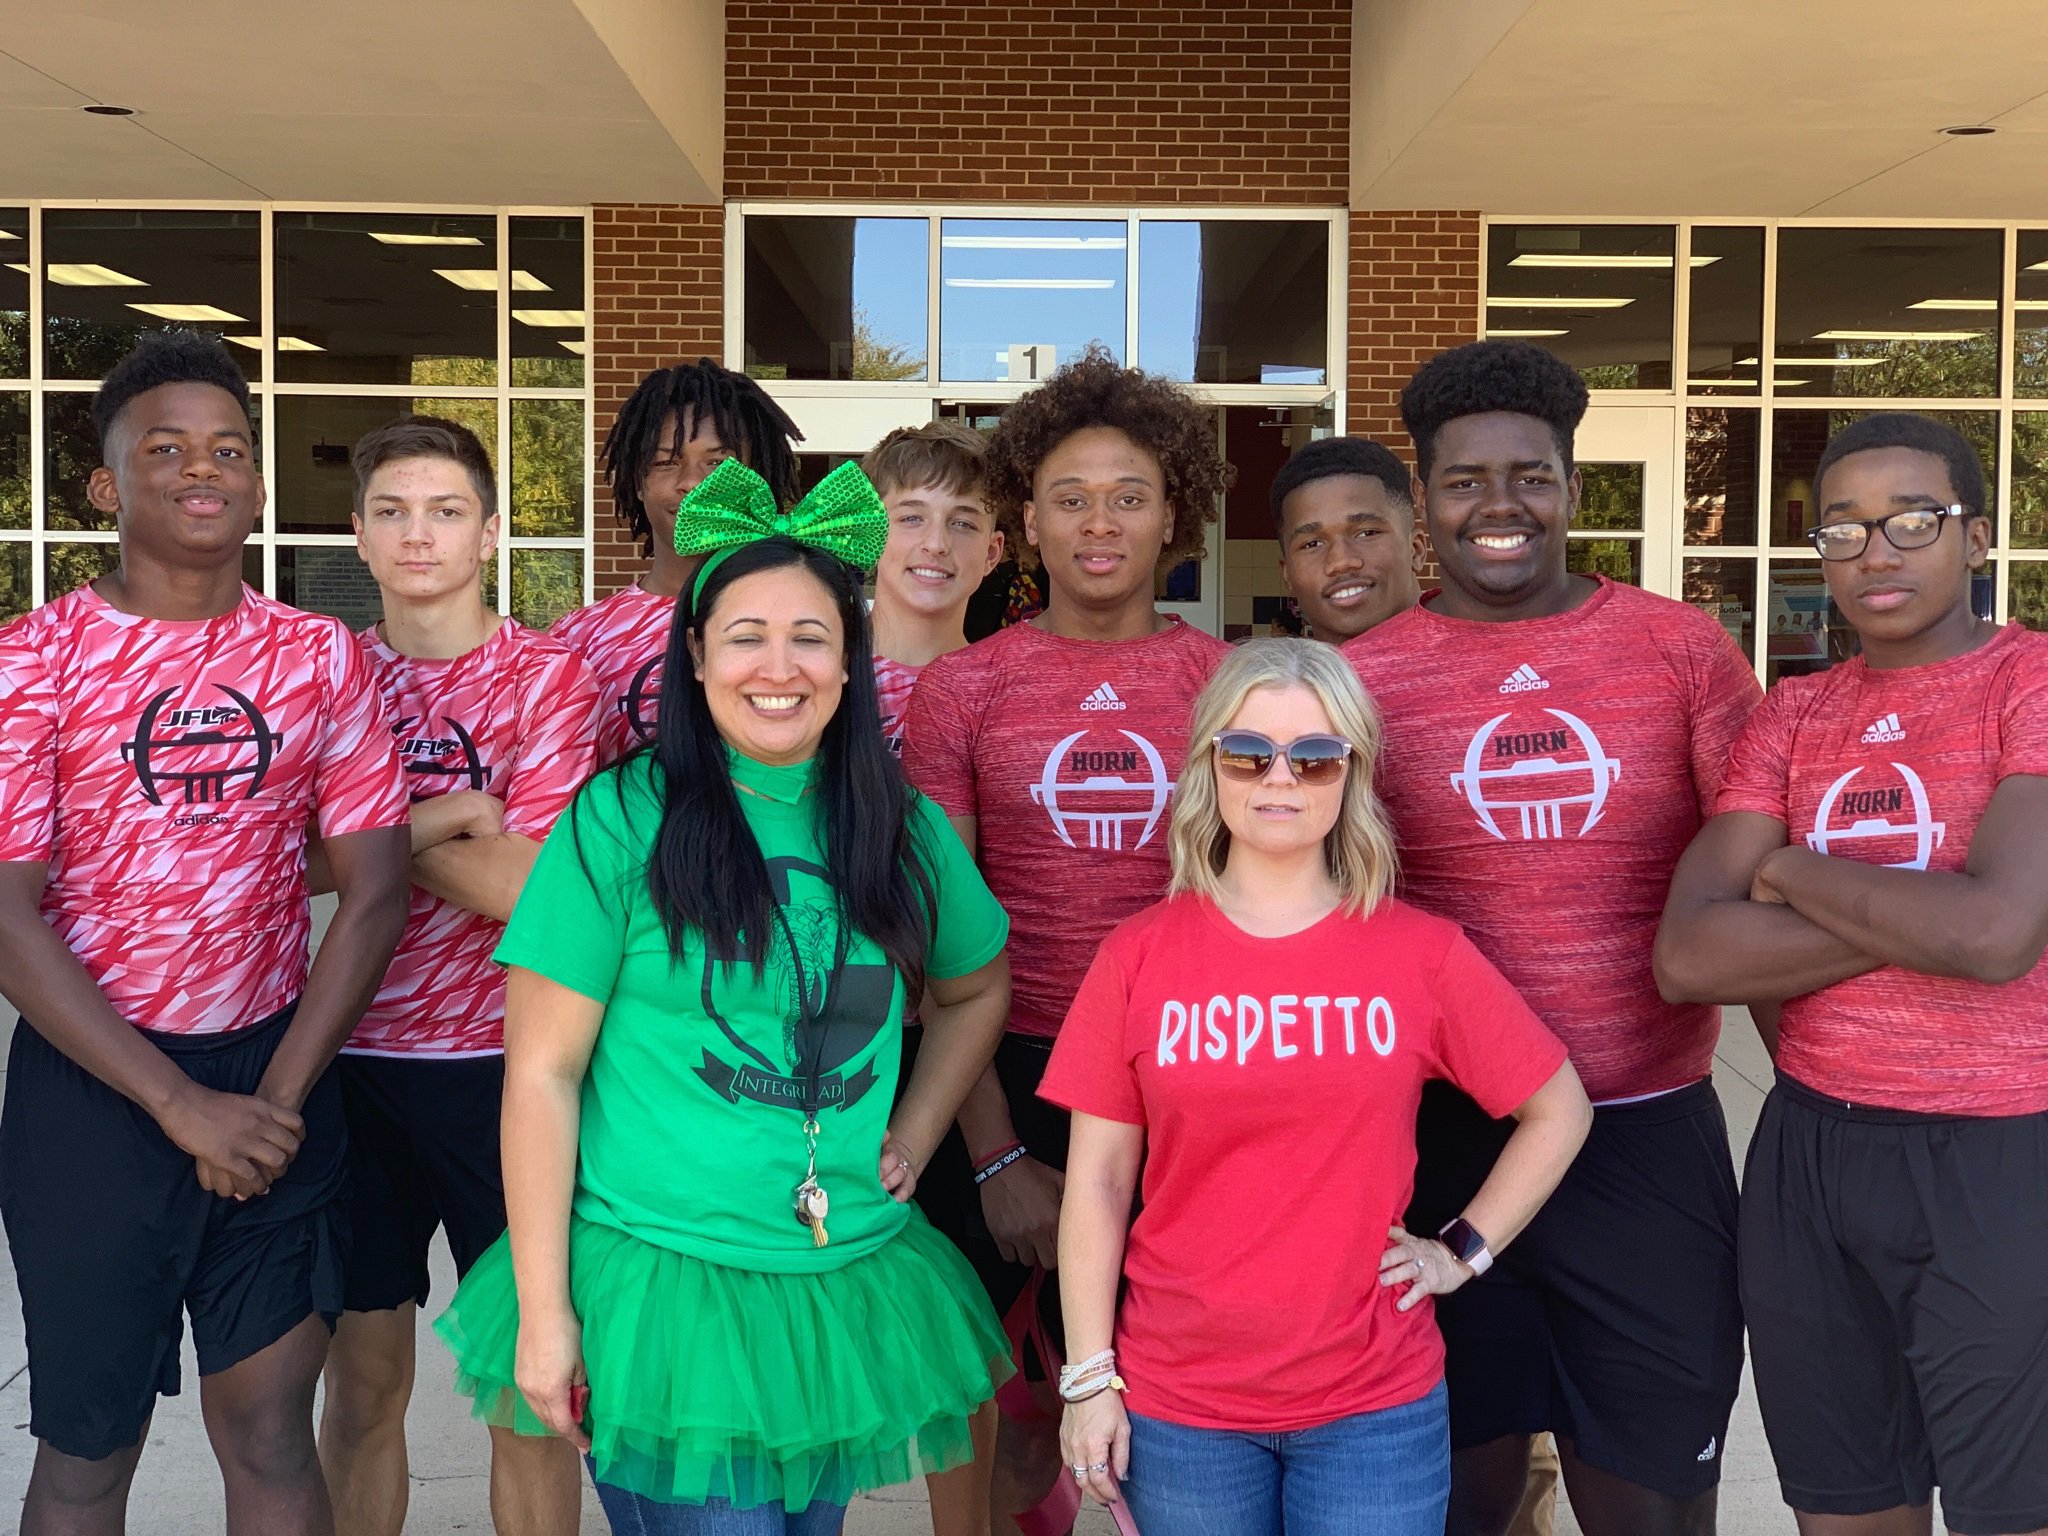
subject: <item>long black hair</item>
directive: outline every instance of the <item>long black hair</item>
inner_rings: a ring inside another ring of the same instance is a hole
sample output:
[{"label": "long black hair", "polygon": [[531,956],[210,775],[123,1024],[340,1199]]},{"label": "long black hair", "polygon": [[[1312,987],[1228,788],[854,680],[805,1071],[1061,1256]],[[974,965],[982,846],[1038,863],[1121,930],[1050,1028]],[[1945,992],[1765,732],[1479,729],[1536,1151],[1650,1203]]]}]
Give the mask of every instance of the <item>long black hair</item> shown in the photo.
[{"label": "long black hair", "polygon": [[663,810],[648,869],[649,888],[674,956],[680,958],[688,930],[699,931],[713,954],[749,954],[758,974],[771,950],[776,904],[765,859],[743,814],[726,755],[686,640],[693,635],[702,649],[709,617],[733,582],[764,571],[797,565],[811,574],[831,594],[845,633],[846,685],[818,748],[813,806],[818,838],[837,905],[842,935],[863,934],[883,950],[913,1000],[922,990],[925,961],[938,916],[933,860],[912,837],[911,796],[881,731],[868,621],[859,573],[836,558],[780,536],[742,547],[709,571],[695,594],[680,601],[667,652],[654,755],[661,769]]}]

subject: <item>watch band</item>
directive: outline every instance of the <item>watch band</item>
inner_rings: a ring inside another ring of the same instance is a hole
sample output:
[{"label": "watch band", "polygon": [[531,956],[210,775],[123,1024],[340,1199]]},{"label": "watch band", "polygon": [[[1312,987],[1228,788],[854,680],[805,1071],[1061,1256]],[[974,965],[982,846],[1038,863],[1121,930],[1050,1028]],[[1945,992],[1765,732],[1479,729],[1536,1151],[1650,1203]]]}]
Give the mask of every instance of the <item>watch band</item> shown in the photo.
[{"label": "watch band", "polygon": [[1471,1269],[1475,1278],[1486,1273],[1493,1263],[1493,1257],[1483,1236],[1464,1217],[1460,1216],[1445,1224],[1438,1234],[1439,1238],[1457,1258]]}]

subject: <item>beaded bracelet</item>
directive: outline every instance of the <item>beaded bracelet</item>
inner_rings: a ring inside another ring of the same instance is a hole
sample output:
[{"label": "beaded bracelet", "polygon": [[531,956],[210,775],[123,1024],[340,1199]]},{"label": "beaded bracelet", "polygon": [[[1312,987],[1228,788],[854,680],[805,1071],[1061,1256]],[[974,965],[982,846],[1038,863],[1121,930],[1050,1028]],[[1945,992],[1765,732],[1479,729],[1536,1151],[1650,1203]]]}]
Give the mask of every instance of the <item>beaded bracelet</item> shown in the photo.
[{"label": "beaded bracelet", "polygon": [[1028,1154],[1027,1148],[1022,1143],[1015,1143],[976,1169],[974,1173],[974,1183],[979,1186]]}]

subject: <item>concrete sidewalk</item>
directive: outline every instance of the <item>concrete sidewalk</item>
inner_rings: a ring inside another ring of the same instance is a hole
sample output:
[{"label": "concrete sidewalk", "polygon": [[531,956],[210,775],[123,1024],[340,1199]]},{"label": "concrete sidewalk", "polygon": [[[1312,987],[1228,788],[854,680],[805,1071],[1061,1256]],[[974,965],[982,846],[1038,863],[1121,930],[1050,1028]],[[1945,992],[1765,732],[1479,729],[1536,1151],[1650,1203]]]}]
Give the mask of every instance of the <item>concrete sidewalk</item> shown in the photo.
[{"label": "concrete sidewalk", "polygon": [[[419,1379],[409,1420],[413,1481],[408,1536],[448,1532],[489,1532],[485,1433],[468,1418],[465,1403],[453,1394],[449,1358],[422,1316],[419,1347]],[[188,1340],[184,1365],[185,1393],[163,1403],[152,1425],[135,1487],[129,1528],[153,1536],[205,1536],[221,1529],[221,1491],[199,1416],[195,1369]],[[1792,1519],[1781,1500],[1747,1378],[1724,1455],[1720,1529],[1726,1536],[1792,1531]],[[0,1280],[0,1418],[12,1432],[0,1438],[0,1487],[12,1506],[26,1485],[34,1447],[29,1437],[25,1348],[16,1290],[10,1265]],[[1716,1063],[1716,1083],[1726,1110],[1738,1167],[1770,1080],[1770,1065],[1745,1014],[1731,1009]],[[846,1524],[847,1536],[912,1536],[930,1530],[921,1488],[887,1490],[858,1501]],[[445,1247],[438,1247],[434,1282],[437,1307],[452,1292],[453,1278]],[[607,1530],[594,1495],[586,1490],[583,1531],[598,1536]],[[1104,1513],[1091,1510],[1077,1529],[1085,1536],[1110,1536],[1114,1528]],[[1567,1508],[1558,1521],[1559,1536],[1579,1536]],[[14,1027],[10,1012],[0,1030],[0,1050]]]}]

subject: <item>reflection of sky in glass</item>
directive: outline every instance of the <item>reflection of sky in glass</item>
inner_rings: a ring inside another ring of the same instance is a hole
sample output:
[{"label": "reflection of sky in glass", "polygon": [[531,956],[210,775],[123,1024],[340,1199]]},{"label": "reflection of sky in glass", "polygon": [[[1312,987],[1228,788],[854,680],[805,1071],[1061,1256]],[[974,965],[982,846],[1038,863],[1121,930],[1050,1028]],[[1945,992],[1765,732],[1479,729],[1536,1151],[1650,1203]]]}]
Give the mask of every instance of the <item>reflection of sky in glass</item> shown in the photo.
[{"label": "reflection of sky in glass", "polygon": [[1139,263],[1140,285],[1139,332],[1137,366],[1178,380],[1193,381],[1199,328],[1201,227],[1197,222],[1146,222],[1142,225]]},{"label": "reflection of sky in glass", "polygon": [[1009,379],[1011,346],[1053,345],[1061,365],[1079,355],[1092,340],[1104,343],[1114,357],[1122,357],[1125,326],[1127,226],[1121,221],[948,219],[942,223],[941,378],[960,382]]},{"label": "reflection of sky in glass", "polygon": [[880,345],[900,345],[908,356],[924,359],[927,353],[928,222],[922,219],[888,218],[859,218],[855,220],[852,289],[855,316],[864,318],[873,339]]}]

